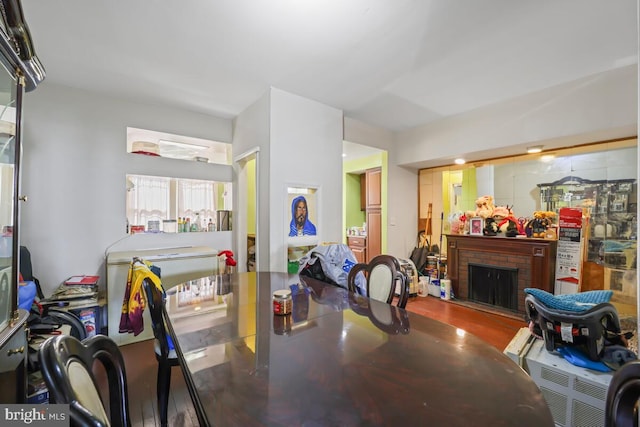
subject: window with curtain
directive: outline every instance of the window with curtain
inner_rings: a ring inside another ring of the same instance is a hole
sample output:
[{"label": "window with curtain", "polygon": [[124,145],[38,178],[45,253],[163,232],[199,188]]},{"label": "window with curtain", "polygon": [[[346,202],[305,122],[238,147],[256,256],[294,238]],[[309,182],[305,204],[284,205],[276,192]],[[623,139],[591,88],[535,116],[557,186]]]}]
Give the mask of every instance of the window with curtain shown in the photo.
[{"label": "window with curtain", "polygon": [[190,218],[202,229],[206,230],[209,221],[215,218],[216,206],[216,182],[211,181],[193,180],[179,180],[177,183],[177,202],[178,216]]},{"label": "window with curtain", "polygon": [[169,218],[170,208],[170,178],[162,177],[131,175],[127,175],[127,219],[131,225],[142,225],[147,226],[149,221],[160,221]]},{"label": "window with curtain", "polygon": [[231,204],[231,183],[223,182],[137,175],[127,175],[127,194],[126,207],[127,219],[130,225],[144,226],[146,231],[149,231],[149,221],[159,221],[160,231],[171,232],[165,229],[164,220],[172,220],[176,223],[170,228],[178,227],[177,231],[183,231],[179,224],[188,219],[190,231],[208,231],[210,222],[214,224],[216,220],[216,209],[224,209]]}]

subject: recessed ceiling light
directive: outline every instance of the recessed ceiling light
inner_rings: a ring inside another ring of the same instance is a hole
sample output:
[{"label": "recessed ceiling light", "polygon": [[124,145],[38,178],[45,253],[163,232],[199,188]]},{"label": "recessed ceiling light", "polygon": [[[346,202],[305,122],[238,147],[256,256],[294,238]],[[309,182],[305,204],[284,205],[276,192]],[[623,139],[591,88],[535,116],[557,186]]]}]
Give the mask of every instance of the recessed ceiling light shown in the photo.
[{"label": "recessed ceiling light", "polygon": [[346,157],[348,155],[346,153],[342,153],[342,157]]},{"label": "recessed ceiling light", "polygon": [[461,165],[466,163],[466,161],[462,158],[458,158],[454,160],[455,164]]},{"label": "recessed ceiling light", "polygon": [[539,146],[535,146],[527,147],[527,153],[532,154],[541,152],[543,147],[542,145],[537,145]]}]

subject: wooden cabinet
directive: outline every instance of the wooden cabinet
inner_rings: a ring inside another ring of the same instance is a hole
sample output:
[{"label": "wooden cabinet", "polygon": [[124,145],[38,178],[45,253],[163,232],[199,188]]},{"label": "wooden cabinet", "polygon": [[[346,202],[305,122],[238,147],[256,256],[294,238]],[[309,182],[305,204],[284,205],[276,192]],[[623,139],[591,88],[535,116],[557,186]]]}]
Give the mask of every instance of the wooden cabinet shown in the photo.
[{"label": "wooden cabinet", "polygon": [[[348,237],[348,244],[360,262],[368,263],[374,257],[382,253],[382,202],[381,179],[381,167],[375,168],[369,169],[360,175],[360,204],[361,210],[365,211],[366,232],[367,234],[366,238],[358,236],[354,236]],[[357,244],[352,244],[352,239],[362,243],[361,245]]]},{"label": "wooden cabinet", "polygon": [[381,253],[382,244],[381,240],[382,220],[381,209],[368,209],[366,214],[367,222],[367,262],[370,262],[373,258]]},{"label": "wooden cabinet", "polygon": [[366,176],[366,212],[367,234],[367,263],[376,256],[382,253],[382,213],[381,209],[382,205],[381,184],[381,168],[368,169],[365,174]]},{"label": "wooden cabinet", "polygon": [[366,177],[366,173],[364,173],[360,175],[360,210],[362,211],[366,211],[367,194]]},{"label": "wooden cabinet", "polygon": [[0,383],[4,384],[0,391],[0,402],[5,403],[25,403],[27,394],[27,359],[28,349],[26,323],[29,313],[25,310],[20,309],[18,316],[11,324],[0,333]]},{"label": "wooden cabinet", "polygon": [[368,169],[365,173],[366,189],[366,209],[380,209],[382,204],[381,195],[381,168]]},{"label": "wooden cabinet", "polygon": [[366,251],[367,252],[366,248],[366,244],[367,238],[359,236],[355,237],[356,236],[351,236],[347,239],[349,247],[353,253],[358,263],[367,263]]}]

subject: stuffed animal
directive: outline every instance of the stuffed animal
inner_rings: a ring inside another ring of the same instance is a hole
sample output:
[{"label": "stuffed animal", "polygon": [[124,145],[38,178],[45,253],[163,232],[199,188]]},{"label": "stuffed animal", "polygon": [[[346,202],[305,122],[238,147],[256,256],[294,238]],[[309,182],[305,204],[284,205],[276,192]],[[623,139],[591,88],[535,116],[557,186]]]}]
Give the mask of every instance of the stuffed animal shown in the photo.
[{"label": "stuffed animal", "polygon": [[460,212],[456,212],[449,216],[450,230],[451,234],[464,234],[464,229],[466,218],[465,214]]},{"label": "stuffed animal", "polygon": [[493,197],[489,195],[484,196],[480,197],[475,201],[476,207],[476,211],[469,211],[466,213],[468,217],[480,217],[484,219],[488,218],[493,216],[494,205],[494,201]]},{"label": "stuffed animal", "polygon": [[514,237],[519,234],[525,234],[524,230],[520,225],[520,224],[513,214],[512,207],[506,206],[498,206],[494,208],[493,217],[497,224],[498,232],[503,233],[507,237]]},{"label": "stuffed animal", "polygon": [[554,220],[556,216],[555,212],[551,211],[535,211],[533,214],[533,218],[525,225],[527,235],[530,235],[530,237],[539,238],[544,238],[547,228],[552,225]]},{"label": "stuffed animal", "polygon": [[499,231],[497,222],[491,217],[490,217],[484,220],[485,225],[483,229],[483,235],[488,236],[496,236]]}]

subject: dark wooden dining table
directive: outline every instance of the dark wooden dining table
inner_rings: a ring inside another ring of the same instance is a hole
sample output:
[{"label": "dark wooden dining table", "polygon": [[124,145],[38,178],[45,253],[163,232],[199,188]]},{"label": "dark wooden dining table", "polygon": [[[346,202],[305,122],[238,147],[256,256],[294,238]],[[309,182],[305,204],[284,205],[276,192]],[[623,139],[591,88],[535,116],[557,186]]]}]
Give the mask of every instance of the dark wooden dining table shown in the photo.
[{"label": "dark wooden dining table", "polygon": [[[528,426],[542,427],[554,425],[550,410],[535,383],[517,364],[497,349],[465,331],[429,318],[349,292],[345,289],[306,277],[281,273],[259,272],[206,277],[181,284],[167,291],[166,315],[168,329],[176,347],[182,370],[201,424],[219,426]],[[293,300],[292,314],[286,316],[274,315],[272,300],[273,291],[292,288]]]}]

